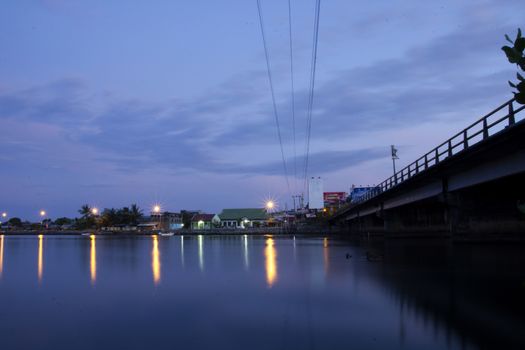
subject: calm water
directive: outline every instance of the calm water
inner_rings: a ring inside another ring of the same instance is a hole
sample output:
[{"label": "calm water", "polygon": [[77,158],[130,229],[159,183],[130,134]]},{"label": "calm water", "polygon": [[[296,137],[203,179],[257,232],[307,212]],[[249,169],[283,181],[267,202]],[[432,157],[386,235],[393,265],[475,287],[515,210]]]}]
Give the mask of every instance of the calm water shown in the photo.
[{"label": "calm water", "polygon": [[525,348],[525,256],[523,247],[456,246],[448,244],[388,242],[380,245],[356,244],[333,238],[306,238],[255,236],[128,237],[0,236],[0,349],[363,349],[436,349]]}]

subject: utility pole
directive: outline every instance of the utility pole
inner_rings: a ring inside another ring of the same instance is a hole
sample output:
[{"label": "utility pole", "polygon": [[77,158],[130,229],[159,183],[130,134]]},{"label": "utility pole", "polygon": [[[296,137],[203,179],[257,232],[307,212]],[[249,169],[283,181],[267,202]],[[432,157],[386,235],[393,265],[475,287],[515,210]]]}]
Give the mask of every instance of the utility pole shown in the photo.
[{"label": "utility pole", "polygon": [[391,145],[391,155],[393,163],[393,174],[395,183],[396,185],[398,181],[396,172],[396,168],[395,163],[396,159],[399,159],[397,155],[397,150],[394,145]]},{"label": "utility pole", "polygon": [[391,155],[393,163],[393,172],[395,176],[396,172],[395,160],[400,158],[397,155],[397,150],[394,145],[391,145]]},{"label": "utility pole", "polygon": [[[303,207],[302,200],[302,195],[293,195],[292,198],[293,198],[294,206],[294,212],[298,211],[297,210],[297,209],[301,209]],[[296,201],[297,198],[297,203]]]}]

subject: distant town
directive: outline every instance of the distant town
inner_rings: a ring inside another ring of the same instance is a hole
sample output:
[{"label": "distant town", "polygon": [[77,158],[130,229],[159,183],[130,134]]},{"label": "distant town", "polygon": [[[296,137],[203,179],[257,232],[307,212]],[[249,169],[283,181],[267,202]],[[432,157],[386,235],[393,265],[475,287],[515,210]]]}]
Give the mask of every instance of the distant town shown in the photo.
[{"label": "distant town", "polygon": [[72,218],[66,217],[51,218],[48,212],[43,209],[39,212],[40,220],[36,222],[31,222],[15,216],[10,218],[8,211],[1,212],[0,228],[4,233],[59,232],[94,231],[102,234],[131,233],[151,234],[157,232],[222,232],[233,232],[248,231],[255,232],[273,230],[293,230],[300,226],[322,224],[328,218],[342,208],[357,200],[375,187],[360,187],[352,186],[350,192],[323,192],[322,178],[313,178],[309,180],[308,204],[304,204],[303,196],[295,196],[298,201],[294,204],[294,208],[289,210],[282,210],[274,200],[269,199],[264,203],[264,207],[244,208],[226,208],[217,213],[210,213],[199,210],[190,210],[170,211],[157,204],[147,210],[142,209],[136,204],[120,208],[108,208],[102,209],[86,204],[78,209],[79,217]]}]

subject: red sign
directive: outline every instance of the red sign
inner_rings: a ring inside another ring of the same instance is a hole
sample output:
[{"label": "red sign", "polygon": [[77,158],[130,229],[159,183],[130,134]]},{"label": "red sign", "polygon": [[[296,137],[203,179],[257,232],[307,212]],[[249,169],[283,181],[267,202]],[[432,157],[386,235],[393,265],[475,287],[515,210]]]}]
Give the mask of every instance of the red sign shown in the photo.
[{"label": "red sign", "polygon": [[345,192],[325,192],[323,193],[324,205],[325,207],[336,206],[346,201],[347,193]]}]

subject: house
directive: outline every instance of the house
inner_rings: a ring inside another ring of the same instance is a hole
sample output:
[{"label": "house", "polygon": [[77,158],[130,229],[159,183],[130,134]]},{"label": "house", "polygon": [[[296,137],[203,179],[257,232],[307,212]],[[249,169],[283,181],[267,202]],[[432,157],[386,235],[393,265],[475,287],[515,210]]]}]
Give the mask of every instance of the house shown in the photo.
[{"label": "house", "polygon": [[164,211],[166,212],[152,213],[148,223],[156,223],[159,229],[164,230],[177,230],[183,227],[182,215],[179,213]]},{"label": "house", "polygon": [[207,230],[211,229],[215,227],[220,227],[220,223],[221,221],[218,215],[214,214],[197,214],[192,217],[191,222],[191,229],[194,230]]},{"label": "house", "polygon": [[257,227],[266,226],[267,224],[268,216],[266,210],[263,208],[246,208],[242,209],[224,209],[219,215],[220,220],[222,228],[238,228]]}]

